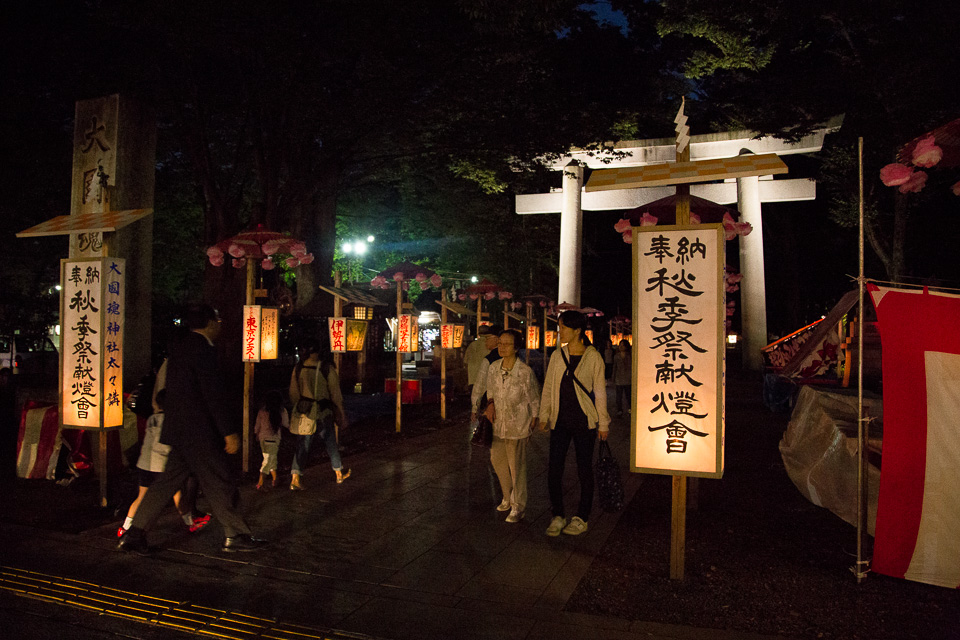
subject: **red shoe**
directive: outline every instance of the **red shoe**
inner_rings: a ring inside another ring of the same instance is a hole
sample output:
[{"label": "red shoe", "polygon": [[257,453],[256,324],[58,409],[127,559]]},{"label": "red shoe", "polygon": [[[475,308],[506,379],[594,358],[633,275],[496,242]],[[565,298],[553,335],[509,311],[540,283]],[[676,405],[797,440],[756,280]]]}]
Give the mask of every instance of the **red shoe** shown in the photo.
[{"label": "red shoe", "polygon": [[127,530],[125,529],[122,526],[118,528],[117,535],[118,538],[122,537]]},{"label": "red shoe", "polygon": [[210,514],[204,514],[193,517],[193,524],[189,526],[190,533],[196,533],[200,531],[207,526],[211,518]]}]

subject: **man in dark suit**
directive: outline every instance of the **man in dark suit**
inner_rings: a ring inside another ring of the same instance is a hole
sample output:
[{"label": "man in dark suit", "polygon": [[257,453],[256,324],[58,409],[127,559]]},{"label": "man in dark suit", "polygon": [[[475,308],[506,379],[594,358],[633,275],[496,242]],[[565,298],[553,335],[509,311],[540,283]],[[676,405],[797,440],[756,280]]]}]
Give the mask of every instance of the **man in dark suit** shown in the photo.
[{"label": "man in dark suit", "polygon": [[250,529],[233,505],[236,486],[227,454],[236,454],[240,446],[240,437],[229,418],[230,412],[225,392],[225,382],[217,364],[217,355],[213,345],[220,332],[220,320],[216,311],[206,303],[189,306],[182,318],[189,332],[171,347],[167,368],[165,418],[160,438],[161,443],[170,445],[171,449],[164,472],[149,488],[135,515],[131,528],[121,537],[119,545],[122,550],[144,554],[150,551],[144,535],[191,472],[195,475],[209,502],[213,514],[223,527],[226,538],[222,546],[223,551],[253,551],[265,542],[252,537]]}]

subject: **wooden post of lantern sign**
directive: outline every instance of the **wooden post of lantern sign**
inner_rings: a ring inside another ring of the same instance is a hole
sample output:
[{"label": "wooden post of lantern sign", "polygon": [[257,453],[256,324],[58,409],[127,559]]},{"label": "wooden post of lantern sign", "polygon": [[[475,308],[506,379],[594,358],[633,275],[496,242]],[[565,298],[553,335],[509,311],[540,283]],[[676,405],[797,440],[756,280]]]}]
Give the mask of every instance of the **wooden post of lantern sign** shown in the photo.
[{"label": "wooden post of lantern sign", "polygon": [[101,449],[99,459],[101,506],[106,506],[106,430],[123,426],[123,391],[125,292],[125,260],[118,258],[73,258],[61,260],[61,302],[62,344],[60,362],[61,375],[59,412],[61,427],[97,431]]},{"label": "wooden post of lantern sign", "polygon": [[[446,362],[447,349],[453,346],[453,333],[451,325],[447,324],[448,316],[448,311],[445,305],[441,305],[441,343],[440,347],[441,355],[440,406],[441,404],[441,419],[446,420],[447,387]],[[441,292],[441,298],[442,302],[447,302],[447,291],[444,287]]]}]

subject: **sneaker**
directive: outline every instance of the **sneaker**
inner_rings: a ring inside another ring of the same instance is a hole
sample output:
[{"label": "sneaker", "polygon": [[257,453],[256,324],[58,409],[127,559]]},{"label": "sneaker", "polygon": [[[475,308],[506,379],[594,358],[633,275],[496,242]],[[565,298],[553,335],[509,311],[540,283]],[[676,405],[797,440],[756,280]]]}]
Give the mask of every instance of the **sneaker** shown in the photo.
[{"label": "sneaker", "polygon": [[504,499],[496,508],[497,511],[502,512],[511,510],[511,504],[508,499]]},{"label": "sneaker", "polygon": [[524,513],[516,508],[513,508],[510,512],[506,519],[506,523],[516,523],[520,521],[524,517]]},{"label": "sneaker", "polygon": [[588,523],[576,516],[571,519],[570,523],[562,529],[562,533],[569,535],[579,535],[586,532],[588,528]]},{"label": "sneaker", "polygon": [[546,535],[553,537],[559,536],[559,535],[566,525],[567,523],[566,519],[559,516],[552,517],[552,519],[546,531]]},{"label": "sneaker", "polygon": [[190,533],[196,533],[200,531],[208,525],[211,519],[210,514],[193,515],[193,523],[188,527]]}]

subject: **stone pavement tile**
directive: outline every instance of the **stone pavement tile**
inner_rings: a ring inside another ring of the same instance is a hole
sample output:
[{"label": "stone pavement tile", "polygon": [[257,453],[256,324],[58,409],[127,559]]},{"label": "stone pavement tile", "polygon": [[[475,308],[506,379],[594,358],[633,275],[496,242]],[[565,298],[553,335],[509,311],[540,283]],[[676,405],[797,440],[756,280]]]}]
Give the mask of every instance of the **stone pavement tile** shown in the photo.
[{"label": "stone pavement tile", "polygon": [[398,570],[402,568],[431,549],[448,535],[444,530],[417,526],[415,523],[410,525],[401,527],[367,544],[361,552],[359,561],[367,565]]},{"label": "stone pavement tile", "polygon": [[631,624],[631,631],[648,636],[685,640],[790,640],[785,636],[777,636],[763,635],[747,632],[719,629],[702,628],[650,622],[636,621]]},{"label": "stone pavement tile", "polygon": [[560,611],[564,607],[580,581],[591,565],[593,560],[593,555],[580,552],[573,552],[544,590],[536,604],[540,607],[556,611]]},{"label": "stone pavement tile", "polygon": [[459,607],[482,611],[499,612],[504,612],[503,605],[507,604],[525,607],[533,606],[541,594],[538,590],[485,581],[478,575],[468,581],[457,593],[462,599],[458,605]]},{"label": "stone pavement tile", "polygon": [[[434,549],[491,558],[496,556],[505,549],[520,532],[518,527],[506,524],[494,515],[486,515],[489,520],[483,519],[477,519],[457,531],[455,535],[449,536],[438,544]],[[493,514],[497,513],[491,509],[488,513]]]},{"label": "stone pavement tile", "polygon": [[451,534],[469,526],[476,520],[480,519],[494,508],[479,510],[466,503],[460,502],[444,502],[436,505],[405,524],[404,527],[417,527],[431,530],[446,534]]},{"label": "stone pavement tile", "polygon": [[[631,628],[631,621],[617,618],[552,610],[517,600],[513,601],[507,600],[496,602],[491,600],[464,598],[458,606],[462,608],[514,616],[546,623],[553,623],[566,626],[573,632],[593,629],[622,632],[628,632]],[[571,632],[564,634],[560,637],[569,637]],[[593,637],[589,634],[582,637]]]},{"label": "stone pavement tile", "polygon": [[417,517],[419,513],[413,510],[386,508],[382,505],[368,506],[349,517],[340,513],[335,517],[325,519],[309,529],[317,534],[326,536],[350,538],[369,542],[375,540],[388,532],[409,522]]},{"label": "stone pavement tile", "polygon": [[375,598],[342,621],[342,629],[395,640],[454,640],[458,639],[485,640],[524,640],[533,626],[533,621],[517,617],[435,606],[385,598]]},{"label": "stone pavement tile", "polygon": [[518,536],[511,543],[483,568],[479,576],[483,581],[497,583],[539,591],[543,591],[554,579],[571,554],[568,549],[548,544],[545,540],[532,540],[524,536]]},{"label": "stone pavement tile", "polygon": [[247,615],[267,617],[289,623],[311,626],[336,627],[348,616],[371,600],[374,596],[347,591],[318,588],[311,584],[297,584],[270,582],[264,581],[245,601],[243,611]]},{"label": "stone pavement tile", "polygon": [[675,640],[676,636],[648,634],[619,629],[599,628],[595,626],[580,626],[548,621],[537,621],[524,640],[553,640],[571,638],[588,638],[592,640]]},{"label": "stone pavement tile", "polygon": [[430,484],[424,484],[392,499],[389,504],[391,509],[406,509],[421,512],[426,511],[441,503],[456,501],[462,498],[462,494],[456,490],[437,487]]},{"label": "stone pavement tile", "polygon": [[398,571],[382,584],[433,593],[454,594],[467,582],[482,569],[488,559],[482,557],[444,551],[432,550],[420,556]]}]

